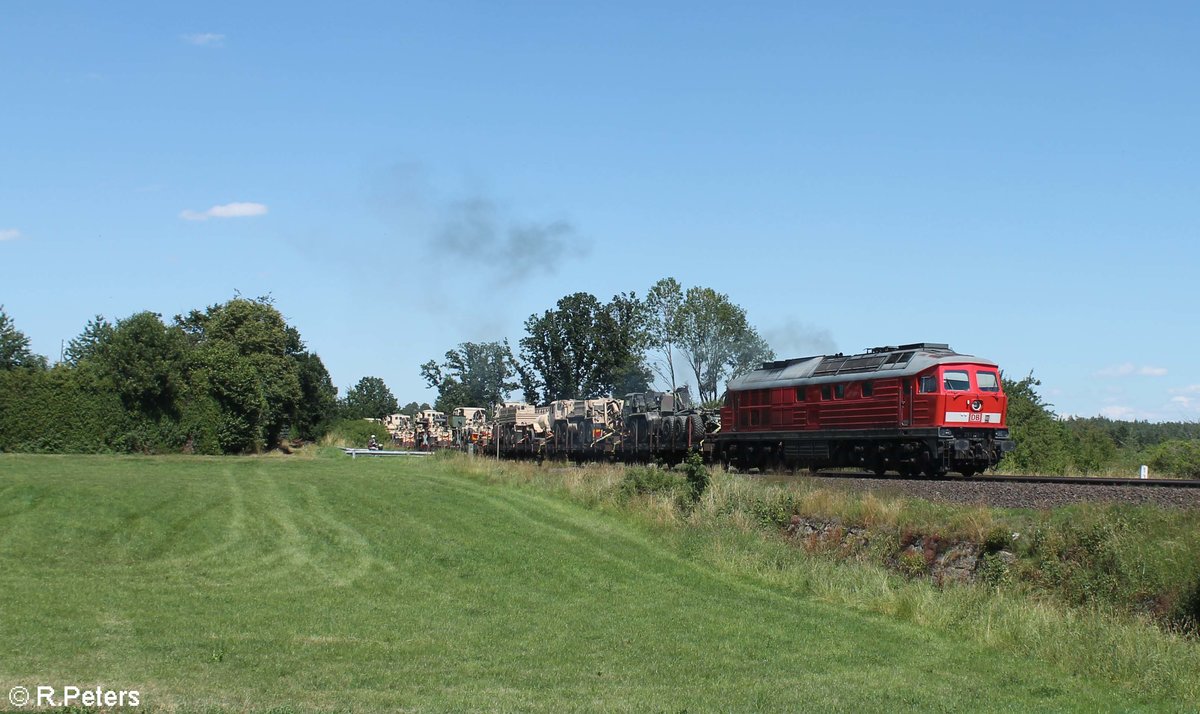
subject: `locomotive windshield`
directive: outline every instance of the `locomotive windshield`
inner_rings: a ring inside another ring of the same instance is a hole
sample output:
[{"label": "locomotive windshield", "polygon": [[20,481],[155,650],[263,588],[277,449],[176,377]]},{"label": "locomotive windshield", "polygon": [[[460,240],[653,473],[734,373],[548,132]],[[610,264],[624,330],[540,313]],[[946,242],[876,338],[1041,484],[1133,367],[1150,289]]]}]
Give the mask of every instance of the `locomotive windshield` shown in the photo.
[{"label": "locomotive windshield", "polygon": [[944,389],[948,391],[966,391],[970,390],[969,374],[963,370],[946,370],[943,375],[944,385]]},{"label": "locomotive windshield", "polygon": [[979,391],[988,392],[999,392],[999,386],[996,373],[988,371],[978,371],[976,375],[976,380]]}]

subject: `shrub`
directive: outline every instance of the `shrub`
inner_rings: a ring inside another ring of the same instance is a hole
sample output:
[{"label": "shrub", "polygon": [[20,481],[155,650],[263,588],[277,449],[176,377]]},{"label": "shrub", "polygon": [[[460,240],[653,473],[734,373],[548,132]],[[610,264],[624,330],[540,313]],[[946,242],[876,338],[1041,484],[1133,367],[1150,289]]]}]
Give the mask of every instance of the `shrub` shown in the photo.
[{"label": "shrub", "polygon": [[1012,536],[1008,529],[1001,526],[997,526],[990,531],[984,540],[983,547],[984,552],[989,554],[996,553],[1003,550],[1010,550],[1012,543]]},{"label": "shrub", "polygon": [[322,439],[322,444],[329,446],[342,446],[363,448],[367,446],[370,437],[373,433],[381,443],[385,443],[389,438],[384,426],[380,423],[364,419],[340,419],[332,423],[328,432]]},{"label": "shrub", "polygon": [[1149,466],[1156,472],[1190,478],[1200,478],[1200,440],[1188,440],[1179,439],[1163,442],[1149,452]]},{"label": "shrub", "polygon": [[910,550],[901,554],[898,559],[898,567],[899,571],[909,577],[914,578],[920,577],[926,574],[927,570],[927,563],[924,554],[918,551]]},{"label": "shrub", "polygon": [[790,525],[792,516],[798,512],[799,496],[790,490],[778,489],[771,489],[752,500],[749,504],[749,509],[759,524],[764,527],[779,529],[785,528]]},{"label": "shrub", "polygon": [[1012,575],[1008,562],[997,552],[985,552],[980,559],[976,571],[980,580],[989,585],[997,587],[1011,583]]},{"label": "shrub", "polygon": [[699,452],[692,452],[682,464],[684,475],[691,488],[694,499],[698,499],[709,486],[711,479],[710,474]]},{"label": "shrub", "polygon": [[631,467],[626,470],[619,488],[620,495],[626,499],[639,495],[660,494],[670,494],[676,496],[682,505],[693,500],[692,488],[685,476],[679,473],[655,467]]},{"label": "shrub", "polygon": [[1169,616],[1169,620],[1178,627],[1194,634],[1200,634],[1200,578],[1197,578],[1177,601],[1173,610]]}]

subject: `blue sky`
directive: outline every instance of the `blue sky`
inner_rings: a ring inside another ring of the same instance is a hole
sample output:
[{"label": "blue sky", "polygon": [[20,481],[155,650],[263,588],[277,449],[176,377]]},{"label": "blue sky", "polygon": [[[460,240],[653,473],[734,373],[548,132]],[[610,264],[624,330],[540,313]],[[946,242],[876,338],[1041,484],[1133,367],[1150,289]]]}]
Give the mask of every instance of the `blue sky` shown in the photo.
[{"label": "blue sky", "polygon": [[342,392],[364,375],[382,376],[402,402],[429,399],[418,365],[463,341],[519,339],[525,317],[580,289],[606,299],[669,275],[730,294],[783,357],[932,340],[996,360],[1013,377],[1033,371],[1059,413],[1159,420],[1200,419],[1196,278],[1200,257],[1200,9],[1195,3],[757,4],[706,8],[698,3],[345,3],[316,8],[290,3],[25,3],[0,5],[0,301],[36,350],[53,358],[96,312],[117,319],[145,309],[169,316],[233,297],[269,294],[327,366]]}]

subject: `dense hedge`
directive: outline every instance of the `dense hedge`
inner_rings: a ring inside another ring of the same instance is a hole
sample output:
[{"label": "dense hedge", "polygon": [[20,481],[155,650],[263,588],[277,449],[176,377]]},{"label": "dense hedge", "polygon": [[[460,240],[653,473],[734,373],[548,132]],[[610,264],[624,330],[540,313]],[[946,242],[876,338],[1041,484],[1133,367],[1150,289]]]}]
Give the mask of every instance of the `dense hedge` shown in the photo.
[{"label": "dense hedge", "polygon": [[0,372],[0,450],[8,451],[93,453],[120,450],[131,426],[130,417],[114,392],[97,389],[75,370],[60,367],[46,371],[13,370]]}]

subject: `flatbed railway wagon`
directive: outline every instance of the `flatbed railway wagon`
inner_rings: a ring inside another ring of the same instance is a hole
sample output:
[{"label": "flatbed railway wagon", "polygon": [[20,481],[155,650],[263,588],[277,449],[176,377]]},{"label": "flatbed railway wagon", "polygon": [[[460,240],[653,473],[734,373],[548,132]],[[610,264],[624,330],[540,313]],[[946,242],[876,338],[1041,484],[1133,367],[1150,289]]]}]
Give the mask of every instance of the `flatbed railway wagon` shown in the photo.
[{"label": "flatbed railway wagon", "polygon": [[730,381],[721,413],[722,431],[715,437],[714,458],[741,469],[765,469],[853,467],[884,473],[943,475],[952,471],[969,477],[996,464],[1013,447],[1006,424],[1006,402],[997,365],[989,360],[957,353],[943,343],[916,343],[892,347],[874,348],[863,354],[818,356],[764,363],[760,369]]}]

